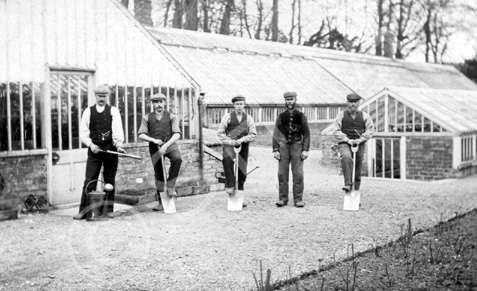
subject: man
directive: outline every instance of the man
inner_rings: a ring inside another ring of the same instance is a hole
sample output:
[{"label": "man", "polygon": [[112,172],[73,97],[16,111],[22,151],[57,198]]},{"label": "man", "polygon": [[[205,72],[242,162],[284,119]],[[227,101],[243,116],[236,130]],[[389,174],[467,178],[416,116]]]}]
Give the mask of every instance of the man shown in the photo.
[{"label": "man", "polygon": [[178,196],[174,188],[178,177],[182,160],[179,148],[176,142],[180,138],[181,134],[179,127],[179,121],[177,116],[165,110],[167,97],[164,94],[158,93],[151,96],[152,107],[154,108],[154,112],[145,115],[142,119],[138,133],[138,137],[143,140],[149,142],[149,150],[155,174],[155,180],[158,197],[158,205],[152,208],[155,211],[163,211],[162,201],[159,194],[165,190],[163,171],[162,166],[161,155],[170,159],[170,166],[167,181],[167,194],[172,197]]},{"label": "man", "polygon": [[344,185],[342,189],[347,192],[351,190],[353,181],[352,180],[353,161],[352,157],[351,146],[359,145],[359,148],[356,154],[355,182],[355,190],[359,190],[361,182],[361,173],[363,158],[365,151],[365,142],[373,136],[374,130],[374,125],[370,116],[365,112],[358,110],[361,97],[357,94],[354,93],[347,95],[347,110],[339,112],[334,122],[334,136],[338,142],[338,148],[341,159],[341,165],[344,178]]},{"label": "man", "polygon": [[224,115],[219,125],[217,135],[223,146],[223,159],[222,161],[226,179],[225,188],[227,194],[233,194],[236,178],[234,172],[234,162],[235,154],[234,147],[242,147],[239,153],[238,164],[239,168],[238,175],[238,190],[244,190],[244,184],[246,180],[249,147],[249,143],[254,141],[257,134],[254,121],[252,117],[244,112],[245,101],[245,97],[241,96],[236,96],[231,99],[234,107],[233,111]]},{"label": "man", "polygon": [[288,204],[289,180],[289,168],[291,164],[293,179],[293,193],[294,205],[297,207],[304,207],[303,198],[304,185],[303,162],[307,159],[310,146],[310,132],[306,116],[295,108],[296,104],[297,96],[296,92],[284,92],[285,103],[287,110],[281,113],[276,119],[272,142],[273,148],[274,156],[279,162],[278,178],[279,182],[279,200],[276,204],[279,208]]},{"label": "man", "polygon": [[[116,107],[106,104],[109,97],[109,88],[104,85],[100,85],[93,91],[95,92],[96,104],[84,110],[80,126],[80,138],[83,144],[88,147],[88,155],[85,174],[85,178],[79,210],[79,214],[75,215],[73,219],[85,219],[87,212],[92,209],[87,209],[87,193],[95,190],[97,182],[90,182],[97,179],[102,166],[104,166],[103,174],[104,182],[115,186],[115,180],[118,164],[118,156],[102,152],[108,150],[126,153],[123,147],[124,136],[121,117],[119,111]],[[107,211],[108,215],[114,211],[115,188],[111,191],[108,191],[108,200]],[[101,213],[105,209],[100,209]]]}]

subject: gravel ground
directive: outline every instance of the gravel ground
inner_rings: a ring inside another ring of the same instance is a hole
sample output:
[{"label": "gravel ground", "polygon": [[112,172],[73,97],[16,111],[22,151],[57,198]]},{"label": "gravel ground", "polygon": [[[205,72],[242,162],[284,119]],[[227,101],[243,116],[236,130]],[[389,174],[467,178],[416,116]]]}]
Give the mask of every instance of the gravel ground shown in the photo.
[{"label": "gravel ground", "polygon": [[246,199],[250,205],[241,213],[226,212],[227,199],[224,192],[179,198],[176,202],[177,214],[167,214],[142,210],[152,207],[153,203],[143,206],[139,212],[100,222],[75,221],[70,217],[48,214],[21,215],[18,220],[0,222],[0,290],[235,290],[249,290],[255,286],[252,273],[258,274],[260,260],[265,268],[272,268],[272,281],[298,275],[346,256],[348,245],[353,244],[356,251],[361,251],[397,238],[401,233],[401,227],[411,217],[414,228],[425,228],[476,207],[477,203],[476,187],[477,177],[441,182],[394,181],[365,178],[362,184],[362,209],[357,212],[342,212],[343,194],[341,190],[342,178],[337,172],[319,167],[320,152],[312,151],[310,157],[305,163],[305,208],[285,207],[277,209],[274,205],[277,199],[277,162],[273,160],[270,148],[252,147],[250,151],[250,169],[257,165],[261,167],[250,175],[245,187]]}]

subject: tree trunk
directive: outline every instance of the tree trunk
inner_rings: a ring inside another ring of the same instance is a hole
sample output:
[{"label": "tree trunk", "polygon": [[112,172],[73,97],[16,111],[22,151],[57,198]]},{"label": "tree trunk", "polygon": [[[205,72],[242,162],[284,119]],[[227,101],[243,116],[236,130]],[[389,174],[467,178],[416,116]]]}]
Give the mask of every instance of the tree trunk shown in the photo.
[{"label": "tree trunk", "polygon": [[151,0],[134,0],[134,13],[135,17],[138,21],[144,25],[150,26],[154,26],[153,25],[151,14],[152,10],[152,5]]},{"label": "tree trunk", "polygon": [[245,28],[248,34],[249,38],[253,38],[252,37],[250,29],[250,25],[248,21],[248,18],[246,6],[246,0],[242,0],[243,12],[243,18],[245,26]]},{"label": "tree trunk", "polygon": [[431,9],[429,9],[427,10],[426,21],[424,25],[425,41],[426,45],[425,54],[425,61],[428,62],[429,62],[429,54],[431,42],[430,21],[431,23]]},{"label": "tree trunk", "polygon": [[292,17],[291,28],[289,34],[289,43],[292,44],[293,44],[293,34],[295,26],[295,14],[296,0],[293,0],[292,5]]},{"label": "tree trunk", "polygon": [[209,33],[210,33],[209,18],[208,12],[209,10],[209,5],[208,0],[202,0],[203,21],[203,31]]},{"label": "tree trunk", "polygon": [[302,37],[301,22],[301,0],[298,0],[298,24],[297,22],[298,28],[298,44],[301,44]]},{"label": "tree trunk", "polygon": [[256,0],[257,7],[258,11],[258,17],[257,28],[255,32],[255,39],[260,39],[261,29],[262,31],[263,19],[263,4],[261,0]]},{"label": "tree trunk", "polygon": [[122,5],[126,7],[127,10],[129,4],[129,0],[121,0],[121,3],[124,4]]},{"label": "tree trunk", "polygon": [[378,31],[375,40],[375,55],[380,56],[384,55],[383,54],[382,49],[382,31],[384,23],[384,11],[383,13],[384,0],[377,0],[378,22]]},{"label": "tree trunk", "polygon": [[167,26],[169,11],[172,4],[172,1],[174,0],[170,0],[166,2],[166,10],[164,14],[164,27],[166,27]]},{"label": "tree trunk", "polygon": [[278,18],[279,14],[278,9],[278,0],[273,0],[272,12],[271,29],[272,35],[271,39],[273,42],[277,42],[278,40]]},{"label": "tree trunk", "polygon": [[234,7],[234,0],[227,0],[226,4],[225,5],[225,10],[222,19],[220,27],[219,34],[228,35],[230,34],[230,22],[231,12]]},{"label": "tree trunk", "polygon": [[181,29],[182,27],[183,10],[182,1],[180,0],[174,0],[175,8],[174,14],[173,23],[172,27]]},{"label": "tree trunk", "polygon": [[186,21],[185,19],[184,29],[189,30],[197,31],[198,29],[198,0],[185,0],[185,5]]}]

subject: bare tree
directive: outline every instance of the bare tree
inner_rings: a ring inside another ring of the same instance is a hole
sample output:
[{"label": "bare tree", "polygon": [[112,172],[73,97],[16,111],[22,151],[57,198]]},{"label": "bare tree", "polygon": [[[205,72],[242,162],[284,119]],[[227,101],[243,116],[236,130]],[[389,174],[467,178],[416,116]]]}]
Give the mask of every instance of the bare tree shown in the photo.
[{"label": "bare tree", "polygon": [[425,12],[426,20],[424,25],[425,45],[425,58],[426,62],[430,62],[430,56],[432,52],[434,63],[438,63],[442,61],[442,57],[445,53],[447,49],[447,45],[450,35],[451,23],[444,21],[443,17],[446,11],[450,9],[452,4],[451,0],[427,0],[423,3],[421,3],[422,7]]},{"label": "bare tree", "polygon": [[129,2],[129,0],[121,0],[121,3],[127,8],[128,8]]},{"label": "bare tree", "polygon": [[273,0],[272,13],[271,26],[271,30],[272,34],[271,41],[276,42],[278,41],[278,20],[279,16],[278,7],[278,0]]},{"label": "bare tree", "polygon": [[384,0],[378,0],[376,1],[377,7],[377,11],[378,23],[377,34],[375,40],[375,55],[379,56],[383,56],[382,45],[383,30],[384,22],[384,15],[385,17],[384,10]]},{"label": "bare tree", "polygon": [[242,16],[244,24],[245,30],[246,30],[249,37],[250,38],[252,38],[252,35],[250,30],[250,26],[248,18],[246,3],[246,0],[241,0],[242,6],[242,12],[243,12]]},{"label": "bare tree", "polygon": [[226,0],[225,9],[224,13],[223,14],[220,27],[219,34],[229,35],[230,33],[230,23],[231,13],[234,8],[234,0]]},{"label": "bare tree", "polygon": [[198,0],[184,0],[184,6],[185,10],[186,18],[184,26],[184,29],[189,30],[197,31],[198,29],[198,21],[199,23],[198,14]]},{"label": "bare tree", "polygon": [[302,37],[301,22],[301,0],[298,0],[298,31],[298,44],[301,44]]},{"label": "bare tree", "polygon": [[292,5],[292,17],[291,28],[289,34],[289,43],[292,44],[293,44],[293,34],[295,27],[295,17],[296,1],[298,0],[293,0]]},{"label": "bare tree", "polygon": [[420,18],[417,9],[418,8],[415,4],[415,0],[400,0],[398,4],[397,28],[396,43],[396,49],[395,56],[399,59],[403,59],[409,55],[413,51],[418,47],[419,43],[419,39],[421,32],[422,28],[416,20]]},{"label": "bare tree", "polygon": [[203,18],[202,24],[203,22],[203,31],[208,33],[211,32],[209,22],[209,1],[207,0],[202,0],[201,2],[202,6]]},{"label": "bare tree", "polygon": [[182,27],[183,10],[182,1],[180,0],[174,0],[174,4],[175,8],[174,12],[173,23],[172,27],[181,29]]},{"label": "bare tree", "polygon": [[263,13],[264,7],[263,9],[263,4],[261,0],[256,0],[256,3],[258,11],[257,28],[255,32],[255,39],[260,39],[263,23],[264,18]]},{"label": "bare tree", "polygon": [[166,2],[166,8],[164,14],[164,27],[166,27],[167,26],[169,11],[172,4],[172,1],[174,0],[169,0],[167,1]]}]

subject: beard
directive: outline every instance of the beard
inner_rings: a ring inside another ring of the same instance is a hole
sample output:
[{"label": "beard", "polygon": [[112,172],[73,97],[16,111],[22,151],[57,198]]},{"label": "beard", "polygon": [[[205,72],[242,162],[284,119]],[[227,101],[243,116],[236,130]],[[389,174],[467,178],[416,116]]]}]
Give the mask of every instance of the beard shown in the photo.
[{"label": "beard", "polygon": [[295,109],[296,105],[296,102],[292,103],[291,104],[289,103],[286,104],[287,109]]}]

